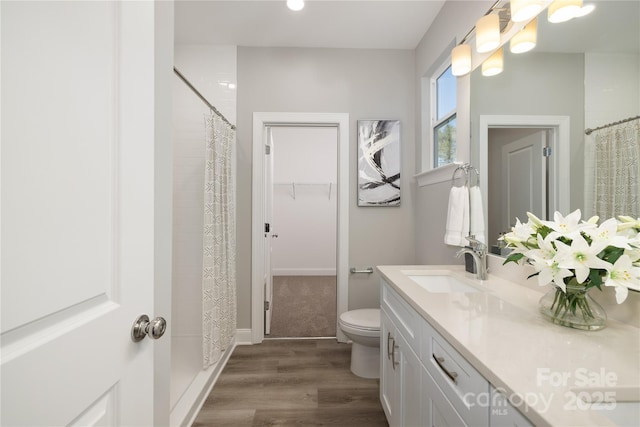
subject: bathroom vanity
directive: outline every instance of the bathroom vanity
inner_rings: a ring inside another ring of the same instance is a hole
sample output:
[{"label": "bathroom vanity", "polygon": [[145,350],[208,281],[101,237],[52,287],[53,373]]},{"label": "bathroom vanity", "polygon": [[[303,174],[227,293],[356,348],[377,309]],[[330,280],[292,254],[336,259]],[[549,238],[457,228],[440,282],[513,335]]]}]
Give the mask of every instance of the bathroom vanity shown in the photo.
[{"label": "bathroom vanity", "polygon": [[538,301],[542,293],[493,276],[481,282],[459,266],[380,266],[381,279],[381,402],[391,426],[450,426],[613,425],[640,425],[640,333],[639,328],[609,319],[605,330],[594,332],[580,331],[551,324],[538,314]]}]

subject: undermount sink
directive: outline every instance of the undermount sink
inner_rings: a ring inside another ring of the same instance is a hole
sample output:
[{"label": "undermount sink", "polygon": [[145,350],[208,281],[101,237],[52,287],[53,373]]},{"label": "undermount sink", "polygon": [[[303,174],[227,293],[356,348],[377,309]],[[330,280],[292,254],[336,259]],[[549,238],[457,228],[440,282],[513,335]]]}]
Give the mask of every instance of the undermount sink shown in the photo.
[{"label": "undermount sink", "polygon": [[434,271],[430,272],[414,271],[403,271],[407,276],[421,287],[431,293],[441,293],[464,292],[462,293],[478,292],[479,290],[474,287],[463,282],[445,272],[440,272]]},{"label": "undermount sink", "polygon": [[614,387],[592,388],[587,387],[572,390],[576,397],[577,408],[590,409],[597,412],[619,426],[636,426],[640,425],[640,388],[636,387]]}]

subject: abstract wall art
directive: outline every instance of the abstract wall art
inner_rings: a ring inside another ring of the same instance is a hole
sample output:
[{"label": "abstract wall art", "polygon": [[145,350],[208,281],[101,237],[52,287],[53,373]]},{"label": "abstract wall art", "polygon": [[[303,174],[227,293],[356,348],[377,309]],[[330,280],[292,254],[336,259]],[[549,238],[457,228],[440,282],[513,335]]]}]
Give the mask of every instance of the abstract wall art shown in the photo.
[{"label": "abstract wall art", "polygon": [[400,206],[400,167],[401,163],[400,152],[400,120],[358,120],[358,206]]}]

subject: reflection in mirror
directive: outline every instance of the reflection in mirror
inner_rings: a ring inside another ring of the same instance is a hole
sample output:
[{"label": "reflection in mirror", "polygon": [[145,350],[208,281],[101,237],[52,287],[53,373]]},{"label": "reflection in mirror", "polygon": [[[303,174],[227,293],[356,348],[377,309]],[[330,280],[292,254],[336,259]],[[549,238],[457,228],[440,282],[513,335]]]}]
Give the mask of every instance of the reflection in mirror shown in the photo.
[{"label": "reflection in mirror", "polygon": [[[570,131],[567,140],[557,140],[561,148],[568,146],[568,158],[557,167],[565,172],[569,169],[570,191],[568,210],[582,209],[583,218],[593,215],[594,168],[589,160],[590,146],[595,141],[594,136],[586,136],[583,131],[640,114],[640,1],[593,1],[596,7],[590,15],[557,24],[547,22],[546,11],[540,15],[538,21],[538,44],[534,50],[521,54],[511,54],[506,44],[504,51],[504,71],[495,77],[483,77],[479,68],[471,74],[471,163],[479,165],[481,156],[489,156],[487,170],[481,170],[482,179],[489,183],[485,199],[488,205],[486,218],[491,218],[494,224],[487,223],[489,245],[495,243],[499,233],[508,230],[517,217],[524,220],[522,211],[526,209],[540,209],[541,217],[553,216],[552,206],[562,205],[557,192],[549,191],[559,185],[547,171],[548,160],[537,146],[557,136],[549,126],[521,126],[492,124],[501,129],[491,129],[486,153],[479,153],[480,125],[481,116],[566,116],[570,118]],[[503,167],[508,156],[514,161],[511,167]]]}]

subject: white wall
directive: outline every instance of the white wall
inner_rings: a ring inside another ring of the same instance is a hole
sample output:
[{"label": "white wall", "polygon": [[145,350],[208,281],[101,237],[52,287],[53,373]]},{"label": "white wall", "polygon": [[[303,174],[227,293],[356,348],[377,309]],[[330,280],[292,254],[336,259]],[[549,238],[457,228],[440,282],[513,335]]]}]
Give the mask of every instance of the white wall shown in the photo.
[{"label": "white wall", "polygon": [[[203,203],[205,136],[204,117],[209,113],[209,109],[176,75],[174,79],[173,142],[173,237],[172,350],[171,407],[175,405],[184,391],[202,368],[202,309],[201,288]],[[174,63],[176,67],[205,97],[233,123],[235,119],[236,92],[219,84],[219,80],[235,82],[236,68],[236,47],[199,45],[176,45]]]},{"label": "white wall", "polygon": [[[416,49],[416,67],[415,72],[416,88],[421,88],[421,93],[416,96],[415,105],[416,117],[423,119],[416,121],[416,135],[422,135],[422,140],[417,140],[414,160],[416,172],[421,170],[422,153],[427,143],[424,139],[428,133],[423,128],[428,122],[424,117],[430,117],[428,85],[423,85],[423,78],[430,76],[439,62],[450,55],[450,48],[460,41],[475,24],[476,20],[485,14],[495,1],[447,1]],[[455,258],[455,248],[443,243],[450,181],[417,187],[415,205],[416,209],[415,242],[417,262],[421,264],[455,264],[462,262]]]},{"label": "white wall", "polygon": [[[351,266],[372,266],[386,264],[406,264],[415,262],[413,243],[414,238],[413,217],[414,192],[410,184],[413,170],[415,115],[414,106],[417,96],[414,80],[414,50],[334,49],[260,48],[239,47],[238,54],[238,264],[243,267],[238,269],[238,328],[249,328],[251,324],[251,222],[252,121],[253,112],[315,112],[346,113],[350,115],[351,168],[350,172],[349,257]],[[402,206],[397,208],[358,208],[356,201],[356,120],[377,118],[401,120],[402,180]],[[379,306],[379,277],[376,273],[369,275],[351,275],[349,281],[349,309]]]},{"label": "white wall", "polygon": [[272,232],[279,236],[272,240],[272,261],[273,275],[336,275],[337,189],[337,128],[273,127],[272,131],[274,172],[274,190]]}]

